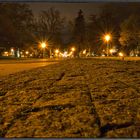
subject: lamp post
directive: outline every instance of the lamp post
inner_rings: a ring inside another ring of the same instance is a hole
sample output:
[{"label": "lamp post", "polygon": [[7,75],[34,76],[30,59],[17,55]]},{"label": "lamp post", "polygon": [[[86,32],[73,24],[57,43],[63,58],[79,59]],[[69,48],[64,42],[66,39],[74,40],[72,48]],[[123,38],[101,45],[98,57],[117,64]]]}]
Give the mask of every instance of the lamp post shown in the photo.
[{"label": "lamp post", "polygon": [[45,55],[45,53],[46,43],[44,41],[43,43],[42,41],[41,46],[43,50],[43,59]]},{"label": "lamp post", "polygon": [[109,42],[111,37],[110,36],[108,33],[106,36],[105,34],[105,39],[107,43],[107,56],[109,56],[109,43],[107,42]]},{"label": "lamp post", "polygon": [[73,48],[72,46],[71,51],[74,52],[75,50],[74,46]]},{"label": "lamp post", "polygon": [[75,47],[72,47],[71,49],[71,53],[70,53],[72,56],[73,58],[75,55],[75,49],[76,51]]},{"label": "lamp post", "polygon": [[59,51],[57,48],[55,51],[55,56],[58,57]]},{"label": "lamp post", "polygon": [[27,51],[25,52],[26,56],[27,58],[29,54],[29,51]]},{"label": "lamp post", "polygon": [[11,55],[14,56],[14,50],[15,49],[11,48]]}]

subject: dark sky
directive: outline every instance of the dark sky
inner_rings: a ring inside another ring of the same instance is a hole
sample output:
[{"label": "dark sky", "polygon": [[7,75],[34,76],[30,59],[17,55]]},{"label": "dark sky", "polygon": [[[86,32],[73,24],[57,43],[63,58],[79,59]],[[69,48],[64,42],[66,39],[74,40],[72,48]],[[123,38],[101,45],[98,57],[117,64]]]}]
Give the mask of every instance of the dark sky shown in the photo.
[{"label": "dark sky", "polygon": [[92,3],[57,3],[41,2],[31,2],[33,3],[28,3],[33,11],[33,13],[37,16],[40,11],[43,10],[47,10],[49,8],[53,7],[60,11],[61,15],[67,18],[68,19],[74,19],[77,15],[77,11],[78,13],[79,9],[82,9],[84,13],[84,15],[86,19],[88,18],[90,14],[98,14],[100,10],[99,11],[100,6],[101,6],[105,3],[100,3],[96,2]]}]

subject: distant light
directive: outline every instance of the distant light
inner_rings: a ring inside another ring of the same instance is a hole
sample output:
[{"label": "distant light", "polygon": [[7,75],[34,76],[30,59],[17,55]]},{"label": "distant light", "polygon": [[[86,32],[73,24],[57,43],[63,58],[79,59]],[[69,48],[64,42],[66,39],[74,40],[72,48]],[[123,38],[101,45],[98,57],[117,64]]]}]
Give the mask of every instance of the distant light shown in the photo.
[{"label": "distant light", "polygon": [[85,51],[84,49],[83,54],[86,54],[86,50]]},{"label": "distant light", "polygon": [[121,52],[120,51],[119,56],[123,57],[125,55]]},{"label": "distant light", "polygon": [[8,52],[4,52],[4,54],[8,54]]},{"label": "distant light", "polygon": [[113,49],[110,49],[110,50],[111,55],[114,51]]},{"label": "distant light", "polygon": [[18,59],[20,56],[20,52],[18,48],[17,55]]},{"label": "distant light", "polygon": [[105,54],[100,55],[104,57],[105,57]]},{"label": "distant light", "polygon": [[42,42],[41,45],[42,48],[45,48],[46,47],[46,43],[44,42]]},{"label": "distant light", "polygon": [[27,51],[24,53],[29,54],[29,52]]},{"label": "distant light", "polygon": [[71,56],[73,53],[73,51],[72,51],[66,56]]},{"label": "distant light", "polygon": [[57,50],[56,48],[55,53],[58,54],[59,52],[58,48]]},{"label": "distant light", "polygon": [[14,49],[12,47],[11,52],[14,52]]},{"label": "distant light", "polygon": [[75,51],[75,48],[73,47],[72,46],[71,51]]},{"label": "distant light", "polygon": [[67,57],[68,56],[68,52],[66,50],[63,55],[63,57]]},{"label": "distant light", "polygon": [[109,34],[108,34],[106,35],[105,36],[105,40],[108,42],[110,39],[111,38]]}]

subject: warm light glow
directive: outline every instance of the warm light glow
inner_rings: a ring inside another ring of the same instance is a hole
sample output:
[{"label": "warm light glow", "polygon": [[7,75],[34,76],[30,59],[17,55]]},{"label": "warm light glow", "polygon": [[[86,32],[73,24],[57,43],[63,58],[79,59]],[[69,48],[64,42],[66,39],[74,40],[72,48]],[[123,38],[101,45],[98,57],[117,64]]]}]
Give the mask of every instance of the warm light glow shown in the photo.
[{"label": "warm light glow", "polygon": [[105,57],[105,54],[100,55],[104,57]]},{"label": "warm light glow", "polygon": [[10,54],[7,52],[8,51],[4,52],[4,56],[8,56]]},{"label": "warm light glow", "polygon": [[14,49],[12,47],[11,52],[14,52]]},{"label": "warm light glow", "polygon": [[73,52],[72,50],[69,54],[70,57],[73,53]]},{"label": "warm light glow", "polygon": [[71,51],[75,51],[75,48],[73,47],[72,46]]},{"label": "warm light glow", "polygon": [[119,56],[123,57],[125,55],[121,52],[120,51]]},{"label": "warm light glow", "polygon": [[84,49],[83,54],[86,54],[86,50],[85,51]]},{"label": "warm light glow", "polygon": [[24,53],[29,54],[29,52],[27,51]]},{"label": "warm light glow", "polygon": [[3,52],[6,54],[8,54],[8,52]]},{"label": "warm light glow", "polygon": [[111,38],[110,35],[106,34],[108,35],[105,35],[105,40],[108,42],[110,39]]},{"label": "warm light glow", "polygon": [[58,48],[57,50],[56,48],[55,53],[58,54],[59,52]]},{"label": "warm light glow", "polygon": [[110,53],[113,53],[115,51],[112,49],[110,49]]},{"label": "warm light glow", "polygon": [[45,48],[46,47],[46,43],[44,42],[42,42],[41,45],[42,48]]},{"label": "warm light glow", "polygon": [[68,52],[66,50],[63,55],[63,57],[67,57],[68,56]]}]

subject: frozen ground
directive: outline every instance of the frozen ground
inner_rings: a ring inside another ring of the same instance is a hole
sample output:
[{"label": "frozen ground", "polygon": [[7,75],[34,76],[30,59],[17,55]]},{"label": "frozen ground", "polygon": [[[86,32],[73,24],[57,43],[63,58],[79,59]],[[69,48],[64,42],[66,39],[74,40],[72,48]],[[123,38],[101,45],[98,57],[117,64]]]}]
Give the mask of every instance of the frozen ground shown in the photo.
[{"label": "frozen ground", "polygon": [[106,137],[140,137],[140,61],[129,61],[90,59],[77,59],[65,60],[55,64],[43,67],[17,73],[7,76],[1,77],[0,82],[0,137],[37,137],[41,138],[54,137]]}]

